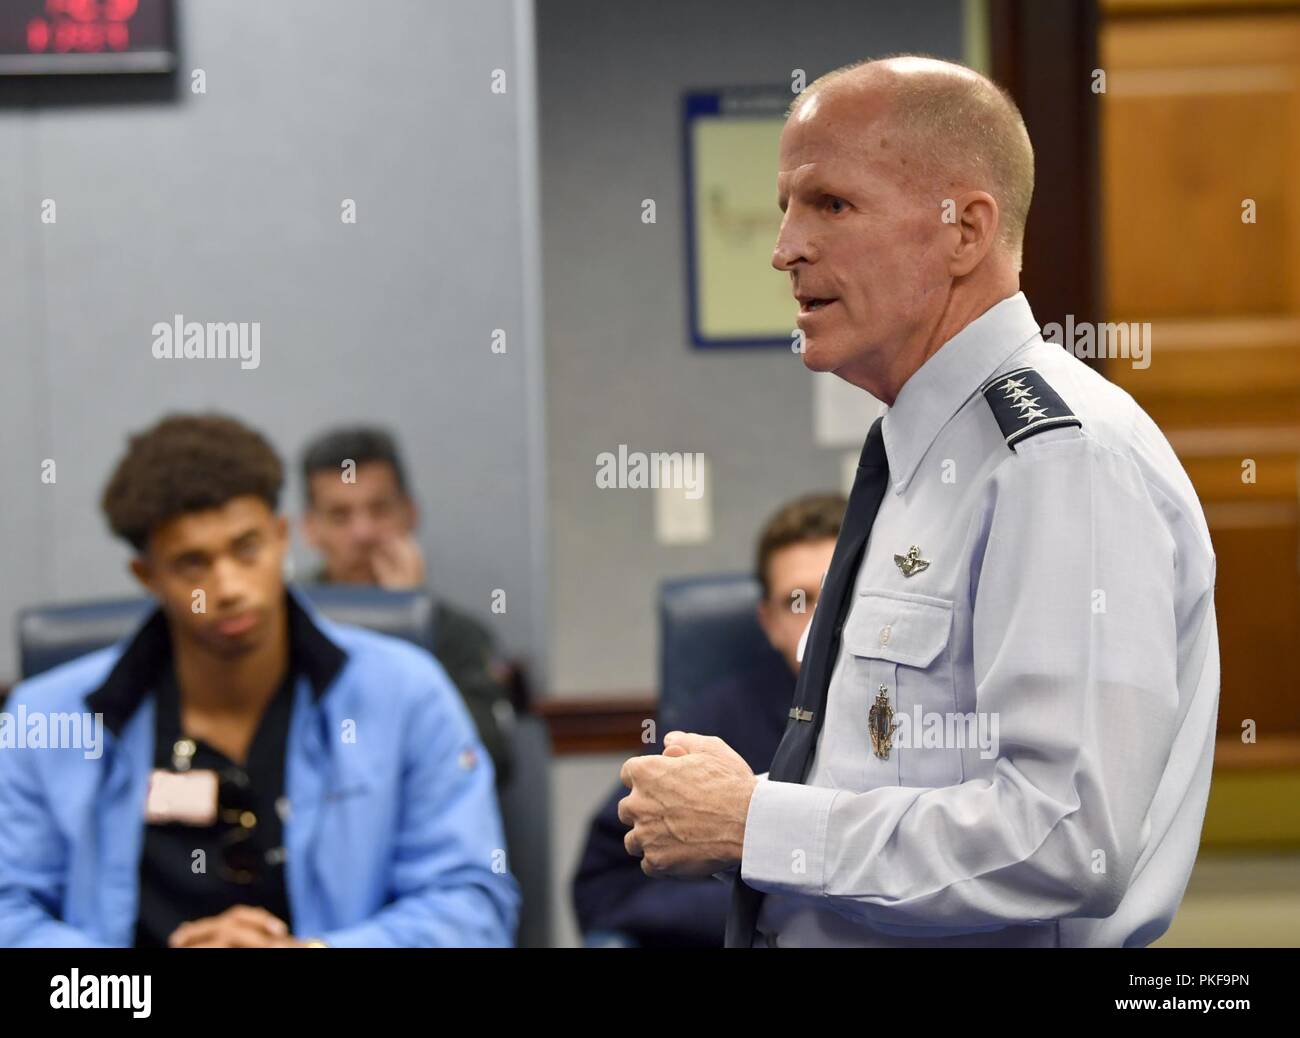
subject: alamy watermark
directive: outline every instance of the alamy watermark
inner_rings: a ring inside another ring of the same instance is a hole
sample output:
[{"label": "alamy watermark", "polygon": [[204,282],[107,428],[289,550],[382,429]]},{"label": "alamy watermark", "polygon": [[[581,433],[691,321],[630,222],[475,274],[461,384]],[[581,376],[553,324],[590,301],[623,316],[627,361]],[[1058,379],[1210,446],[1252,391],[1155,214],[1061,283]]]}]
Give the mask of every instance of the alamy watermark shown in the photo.
[{"label": "alamy watermark", "polygon": [[894,716],[895,731],[893,742],[897,747],[919,749],[936,748],[979,748],[981,759],[989,760],[999,756],[999,726],[997,713],[977,712],[964,713],[924,711],[918,703],[910,713],[899,713]]},{"label": "alamy watermark", "polygon": [[1075,322],[1073,314],[1067,314],[1064,327],[1055,321],[1042,326],[1043,341],[1062,346],[1079,359],[1130,359],[1133,369],[1147,369],[1151,360],[1151,324],[1147,322]]},{"label": "alamy watermark", "polygon": [[15,712],[0,712],[0,749],[81,749],[86,759],[99,759],[103,752],[103,714],[29,711],[25,704],[19,704]]},{"label": "alamy watermark", "polygon": [[241,369],[256,369],[260,364],[260,322],[207,322],[185,321],[182,314],[175,314],[172,322],[156,322],[151,329],[154,339],[151,352],[156,359],[239,359]]},{"label": "alamy watermark", "polygon": [[688,500],[699,500],[704,493],[703,476],[704,456],[699,452],[655,452],[629,451],[627,444],[619,444],[617,453],[608,451],[599,453],[596,458],[596,486],[602,489],[620,488],[683,489]]},{"label": "alamy watermark", "polygon": [[56,974],[51,979],[50,1006],[55,1009],[102,1009],[131,1010],[133,1018],[148,1018],[151,1014],[151,975],[136,975],[132,974],[112,975],[83,974],[75,967],[67,974]]}]

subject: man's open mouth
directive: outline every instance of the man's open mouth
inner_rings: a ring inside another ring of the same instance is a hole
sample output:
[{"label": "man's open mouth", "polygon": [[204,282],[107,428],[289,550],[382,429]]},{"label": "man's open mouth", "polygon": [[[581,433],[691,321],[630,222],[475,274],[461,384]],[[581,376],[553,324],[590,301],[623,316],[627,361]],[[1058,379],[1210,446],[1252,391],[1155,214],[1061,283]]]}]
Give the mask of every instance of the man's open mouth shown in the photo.
[{"label": "man's open mouth", "polygon": [[805,299],[800,299],[800,313],[808,313],[821,309],[838,300],[831,298],[807,298]]}]

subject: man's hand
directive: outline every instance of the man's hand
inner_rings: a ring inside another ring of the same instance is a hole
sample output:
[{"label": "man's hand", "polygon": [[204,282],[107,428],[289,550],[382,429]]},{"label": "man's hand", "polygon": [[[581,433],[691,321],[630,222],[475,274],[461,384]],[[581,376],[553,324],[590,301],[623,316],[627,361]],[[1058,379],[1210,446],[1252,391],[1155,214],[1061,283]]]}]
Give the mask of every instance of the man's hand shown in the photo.
[{"label": "man's hand", "polygon": [[672,731],[665,736],[663,755],[633,757],[624,763],[620,778],[632,791],[619,802],[618,819],[632,827],[624,841],[629,855],[642,858],[642,870],[649,876],[703,877],[736,865],[741,859],[749,804],[757,779],[745,761],[720,738]]},{"label": "man's hand", "polygon": [[304,944],[291,936],[286,923],[264,909],[239,904],[216,916],[203,918],[181,924],[171,935],[168,942],[170,947],[211,948],[294,947]]},{"label": "man's hand", "polygon": [[425,563],[418,544],[413,536],[405,535],[378,543],[372,551],[372,564],[379,587],[391,590],[412,589],[422,587],[425,581]]}]

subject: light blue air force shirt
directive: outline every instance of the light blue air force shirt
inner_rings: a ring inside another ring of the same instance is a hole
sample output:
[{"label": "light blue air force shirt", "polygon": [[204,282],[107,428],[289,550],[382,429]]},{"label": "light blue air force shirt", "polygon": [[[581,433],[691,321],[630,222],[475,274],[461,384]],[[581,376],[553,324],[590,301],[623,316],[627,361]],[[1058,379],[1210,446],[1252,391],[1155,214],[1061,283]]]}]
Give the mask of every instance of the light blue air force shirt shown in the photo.
[{"label": "light blue air force shirt", "polygon": [[[1164,436],[1130,396],[1061,348],[1044,342],[1023,293],[997,304],[947,342],[904,386],[882,422],[891,478],[861,564],[830,685],[826,716],[806,785],[759,781],[749,811],[740,874],[767,895],[759,920],[759,944],[806,945],[1143,946],[1165,932],[1180,902],[1197,850],[1211,774],[1220,679],[1214,605],[1215,555],[1194,489]],[[1030,424],[1073,412],[1073,417],[1019,438],[998,421],[991,400]],[[1021,390],[1047,385],[1065,405],[1054,410]],[[872,746],[872,707],[878,731],[893,733]]]}]

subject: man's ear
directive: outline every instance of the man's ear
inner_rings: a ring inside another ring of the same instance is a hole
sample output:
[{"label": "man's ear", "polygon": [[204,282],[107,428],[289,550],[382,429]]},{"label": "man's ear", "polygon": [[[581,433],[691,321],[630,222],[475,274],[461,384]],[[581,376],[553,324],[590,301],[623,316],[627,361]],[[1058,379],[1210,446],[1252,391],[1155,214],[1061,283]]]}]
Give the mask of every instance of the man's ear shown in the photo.
[{"label": "man's ear", "polygon": [[315,550],[320,551],[319,526],[315,511],[311,506],[307,506],[300,519],[300,529],[307,543]]},{"label": "man's ear", "polygon": [[770,606],[766,598],[759,600],[756,609],[756,617],[760,627],[770,643],[775,647],[772,637],[772,618]]},{"label": "man's ear", "polygon": [[129,570],[139,583],[152,594],[152,587],[153,575],[151,567],[142,555],[136,555],[129,561]]},{"label": "man's ear", "polygon": [[283,514],[279,514],[274,517],[273,529],[277,540],[281,546],[287,549],[290,537],[290,530],[288,517]]},{"label": "man's ear", "polygon": [[982,191],[970,191],[955,198],[956,212],[955,226],[958,232],[949,260],[949,274],[954,277],[960,277],[970,274],[983,260],[995,243],[1000,227],[1000,213],[996,201],[989,193]]},{"label": "man's ear", "polygon": [[418,508],[414,500],[407,495],[402,498],[404,513],[407,519],[407,532],[413,532],[417,529],[420,517]]}]

